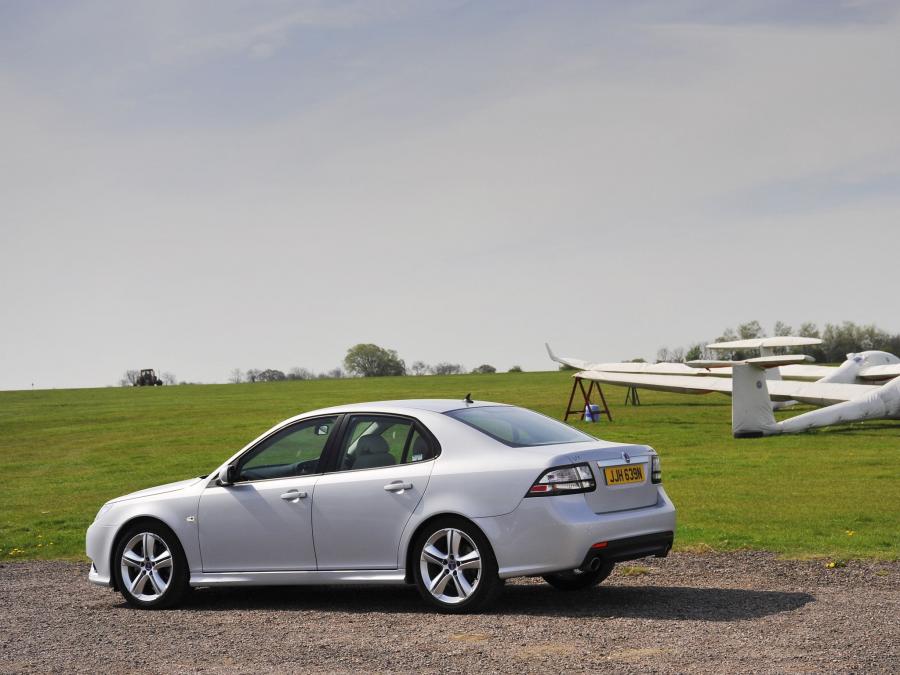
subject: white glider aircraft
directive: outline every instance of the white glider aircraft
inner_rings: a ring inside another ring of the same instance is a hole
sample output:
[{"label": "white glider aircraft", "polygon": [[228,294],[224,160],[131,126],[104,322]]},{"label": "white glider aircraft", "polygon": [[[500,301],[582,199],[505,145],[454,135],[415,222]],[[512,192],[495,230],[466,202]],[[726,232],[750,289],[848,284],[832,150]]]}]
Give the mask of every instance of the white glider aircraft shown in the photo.
[{"label": "white glider aircraft", "polygon": [[[790,392],[793,399],[825,403],[827,407],[798,415],[776,423],[770,401],[772,381],[767,380],[762,368],[752,362],[733,366],[732,426],[734,438],[749,438],[789,433],[801,433],[813,428],[873,419],[900,419],[900,375],[881,385],[818,383],[780,383],[803,388]],[[880,373],[899,373],[900,369],[895,362],[894,366],[875,366]]]},{"label": "white glider aircraft", "polygon": [[[890,353],[872,350],[847,355],[847,360],[838,367],[810,365],[811,357],[800,355],[772,355],[771,348],[777,346],[795,346],[801,344],[818,344],[820,340],[813,338],[799,338],[787,336],[713,344],[708,347],[726,349],[760,349],[765,355],[744,361],[693,361],[686,364],[674,363],[590,363],[582,360],[556,356],[546,344],[551,359],[579,370],[578,377],[615,385],[688,394],[701,394],[713,392],[732,394],[732,380],[728,377],[709,377],[715,370],[727,376],[731,374],[733,365],[748,362],[767,369],[768,391],[773,401],[800,401],[817,405],[828,405],[853,398],[857,392],[853,388],[840,392],[837,387],[849,385],[862,386],[900,375],[900,359]],[[831,390],[823,396],[804,388],[808,384],[831,384]],[[780,379],[785,378],[805,380],[816,376],[816,382],[794,382]]]},{"label": "white glider aircraft", "polygon": [[[813,358],[802,355],[775,355],[770,348],[820,343],[816,339],[787,337],[719,343],[707,346],[716,349],[760,349],[762,356],[741,361],[694,361],[687,364],[595,363],[557,356],[546,346],[552,360],[580,370],[575,376],[609,384],[681,393],[698,394],[716,392],[733,395],[732,410],[733,434],[736,438],[744,438],[803,432],[813,428],[869,419],[900,419],[900,358],[887,352],[872,350],[848,354],[847,360],[837,367],[807,365]],[[825,407],[778,422],[774,418],[772,400],[778,405],[800,402]],[[716,369],[733,377],[710,377],[710,369]],[[815,382],[801,381],[812,376],[819,377]],[[786,380],[778,376],[796,378]]]}]

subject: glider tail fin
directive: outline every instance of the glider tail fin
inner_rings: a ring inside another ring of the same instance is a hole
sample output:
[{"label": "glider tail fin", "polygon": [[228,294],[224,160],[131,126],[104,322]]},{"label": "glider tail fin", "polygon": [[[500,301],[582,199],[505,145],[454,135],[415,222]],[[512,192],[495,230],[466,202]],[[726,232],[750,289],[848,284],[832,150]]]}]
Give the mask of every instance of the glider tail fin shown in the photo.
[{"label": "glider tail fin", "polygon": [[777,429],[768,390],[765,371],[759,367],[747,364],[738,364],[733,367],[732,376],[732,415],[733,437],[738,438],[751,438],[777,434]]}]

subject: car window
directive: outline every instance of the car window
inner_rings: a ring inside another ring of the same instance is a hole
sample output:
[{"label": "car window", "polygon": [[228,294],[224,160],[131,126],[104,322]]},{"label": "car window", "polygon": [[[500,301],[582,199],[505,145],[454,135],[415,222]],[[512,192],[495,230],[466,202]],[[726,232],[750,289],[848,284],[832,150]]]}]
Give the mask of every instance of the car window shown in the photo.
[{"label": "car window", "polygon": [[325,417],[298,423],[271,436],[263,441],[240,461],[238,475],[240,480],[256,480],[318,473],[321,456],[335,425],[336,417]]},{"label": "car window", "polygon": [[449,411],[447,415],[462,422],[503,443],[515,447],[521,447],[597,440],[572,427],[530,410],[513,406],[480,406]]},{"label": "car window", "polygon": [[381,467],[420,461],[434,457],[434,452],[429,441],[417,430],[413,421],[405,418],[369,415],[357,415],[350,419],[338,459],[338,470],[350,470]]},{"label": "car window", "polygon": [[416,428],[414,427],[410,440],[407,452],[406,461],[410,463],[433,459],[436,455],[434,444]]}]

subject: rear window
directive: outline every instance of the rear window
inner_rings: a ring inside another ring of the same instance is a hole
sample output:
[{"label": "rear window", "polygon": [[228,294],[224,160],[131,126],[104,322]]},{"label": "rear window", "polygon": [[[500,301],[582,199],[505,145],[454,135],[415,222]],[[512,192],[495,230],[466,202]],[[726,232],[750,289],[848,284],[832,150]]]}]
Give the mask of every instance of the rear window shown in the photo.
[{"label": "rear window", "polygon": [[567,425],[535,412],[523,408],[508,406],[484,406],[448,411],[447,415],[464,423],[501,442],[513,447],[522,447],[591,441],[596,439]]}]

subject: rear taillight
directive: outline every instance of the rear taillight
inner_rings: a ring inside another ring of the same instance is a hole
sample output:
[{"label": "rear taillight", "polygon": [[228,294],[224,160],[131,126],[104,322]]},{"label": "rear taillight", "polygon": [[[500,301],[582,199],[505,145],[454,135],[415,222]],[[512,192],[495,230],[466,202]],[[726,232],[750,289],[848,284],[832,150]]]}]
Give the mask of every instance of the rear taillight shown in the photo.
[{"label": "rear taillight", "polygon": [[658,455],[655,454],[651,456],[651,482],[654,484],[658,484],[662,482],[661,466],[660,459]]},{"label": "rear taillight", "polygon": [[556,467],[546,470],[531,487],[525,497],[546,496],[560,494],[570,494],[588,492],[596,489],[596,483],[590,468],[587,463]]}]

